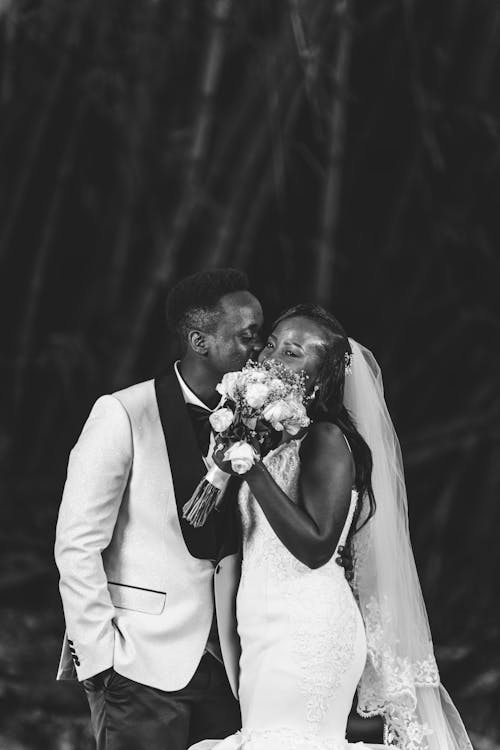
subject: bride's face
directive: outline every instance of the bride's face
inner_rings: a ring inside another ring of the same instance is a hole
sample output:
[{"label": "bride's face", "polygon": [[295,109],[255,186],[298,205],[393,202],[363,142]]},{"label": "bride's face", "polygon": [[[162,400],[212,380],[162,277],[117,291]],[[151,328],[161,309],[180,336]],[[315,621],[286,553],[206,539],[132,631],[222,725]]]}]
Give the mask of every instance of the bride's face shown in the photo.
[{"label": "bride's face", "polygon": [[269,359],[281,361],[290,369],[296,372],[304,371],[308,376],[308,391],[314,384],[318,375],[324,355],[326,344],[325,335],[321,327],[306,317],[293,317],[280,322],[273,330],[269,336],[265,345],[259,356],[259,362]]}]

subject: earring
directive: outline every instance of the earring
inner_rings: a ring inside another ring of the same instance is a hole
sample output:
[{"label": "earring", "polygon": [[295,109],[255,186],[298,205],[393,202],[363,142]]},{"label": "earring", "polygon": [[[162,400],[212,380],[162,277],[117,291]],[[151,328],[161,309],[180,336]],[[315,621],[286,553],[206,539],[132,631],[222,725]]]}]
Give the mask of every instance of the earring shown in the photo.
[{"label": "earring", "polygon": [[313,400],[316,396],[316,395],[319,390],[319,386],[320,385],[316,384],[313,389],[311,393],[309,395],[306,400],[309,402]]}]

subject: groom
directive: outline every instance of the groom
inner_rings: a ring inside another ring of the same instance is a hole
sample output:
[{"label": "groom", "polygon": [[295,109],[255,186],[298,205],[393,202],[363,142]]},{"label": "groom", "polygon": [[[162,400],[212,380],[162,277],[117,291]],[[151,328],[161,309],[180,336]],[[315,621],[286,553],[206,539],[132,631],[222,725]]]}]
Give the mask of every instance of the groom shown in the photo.
[{"label": "groom", "polygon": [[260,302],[250,293],[245,275],[230,268],[198,273],[181,281],[170,293],[167,304],[169,322],[183,343],[183,357],[160,377],[98,399],[71,454],[56,532],[55,556],[60,573],[60,589],[67,627],[57,679],[78,678],[86,690],[98,750],[182,750],[203,737],[225,737],[241,727],[236,696],[239,650],[235,628],[234,601],[239,572],[235,503],[236,486],[229,487],[219,513],[213,513],[203,528],[195,529],[184,521],[181,509],[210,465],[213,445],[208,416],[219,400],[215,387],[227,371],[238,370],[259,347],[263,316]]}]

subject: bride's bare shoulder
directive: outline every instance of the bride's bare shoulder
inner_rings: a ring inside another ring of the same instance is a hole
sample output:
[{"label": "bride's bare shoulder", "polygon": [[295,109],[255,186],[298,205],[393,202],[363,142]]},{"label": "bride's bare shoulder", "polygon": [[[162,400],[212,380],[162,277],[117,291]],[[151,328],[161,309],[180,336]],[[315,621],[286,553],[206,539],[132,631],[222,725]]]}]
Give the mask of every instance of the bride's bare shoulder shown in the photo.
[{"label": "bride's bare shoulder", "polygon": [[346,459],[350,459],[350,455],[344,435],[339,426],[331,422],[323,421],[312,424],[302,442],[301,451],[301,456],[304,458],[315,456],[320,456],[327,452],[330,456],[333,452],[339,456],[345,455]]},{"label": "bride's bare shoulder", "polygon": [[315,484],[323,482],[330,488],[332,481],[336,487],[346,487],[346,497],[354,479],[355,472],[353,458],[348,447],[342,431],[337,425],[329,422],[318,422],[311,426],[301,445],[300,457],[304,481],[312,477]]}]

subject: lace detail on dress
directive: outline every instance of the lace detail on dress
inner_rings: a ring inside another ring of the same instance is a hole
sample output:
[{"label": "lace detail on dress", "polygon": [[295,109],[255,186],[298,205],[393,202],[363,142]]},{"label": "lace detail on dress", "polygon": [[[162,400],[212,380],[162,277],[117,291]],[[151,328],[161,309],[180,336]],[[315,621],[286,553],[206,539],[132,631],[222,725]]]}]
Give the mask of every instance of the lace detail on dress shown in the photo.
[{"label": "lace detail on dress", "polygon": [[357,623],[354,600],[343,580],[343,574],[341,570],[339,575],[332,576],[326,585],[322,576],[310,577],[300,593],[301,608],[293,608],[293,623],[295,634],[295,654],[300,665],[302,676],[301,690],[306,696],[306,717],[313,730],[317,730],[325,716],[330,702],[341,683],[342,679],[354,656]]},{"label": "lace detail on dress", "polygon": [[[242,579],[244,579],[246,570],[249,566],[258,565],[272,566],[272,577],[277,584],[301,574],[310,574],[312,570],[295,558],[281,542],[269,524],[258,504],[251,494],[248,485],[244,482],[239,494],[239,506],[242,520],[244,551],[242,566]],[[270,452],[263,461],[274,480],[293,502],[298,502],[300,461],[299,454],[300,440],[291,440]],[[355,508],[355,498],[353,497],[347,520],[337,546],[344,544],[348,534]],[[343,573],[340,577],[344,579],[343,570],[335,563],[335,553],[329,562],[316,572],[325,573],[330,567],[336,574]]]},{"label": "lace detail on dress", "polygon": [[[242,519],[244,541],[241,586],[257,569],[264,573],[269,596],[280,597],[290,626],[293,644],[293,652],[300,675],[299,689],[306,697],[306,718],[312,732],[318,731],[332,699],[353,659],[357,632],[357,612],[355,600],[345,579],[343,570],[335,561],[335,554],[323,567],[313,570],[303,564],[292,555],[275,534],[258,504],[245,484],[240,492],[239,502]],[[291,441],[270,453],[264,460],[269,471],[277,483],[295,503],[298,499],[300,462],[298,441]],[[355,500],[353,496],[350,512],[340,539],[339,545],[347,535],[354,510]]]},{"label": "lace detail on dress", "polygon": [[[242,746],[245,750],[347,750],[348,744],[346,740],[340,740],[324,738],[319,739],[318,737],[312,735],[308,735],[293,729],[284,727],[284,728],[269,730],[251,730],[247,729],[241,731],[241,737],[243,741]],[[360,748],[364,747],[362,743],[356,743]],[[357,745],[350,745],[351,748]]]},{"label": "lace detail on dress", "polygon": [[[294,557],[286,548],[275,534],[257,503],[251,494],[247,484],[243,484],[239,497],[239,504],[242,520],[244,547],[242,566],[242,581],[244,581],[248,569],[254,566],[265,566],[272,569],[272,584],[279,584],[291,577],[295,577],[299,573],[307,573],[310,569]],[[264,459],[264,463],[276,482],[292,501],[296,502],[298,498],[298,475],[300,468],[297,441],[291,441],[270,452]]]}]

